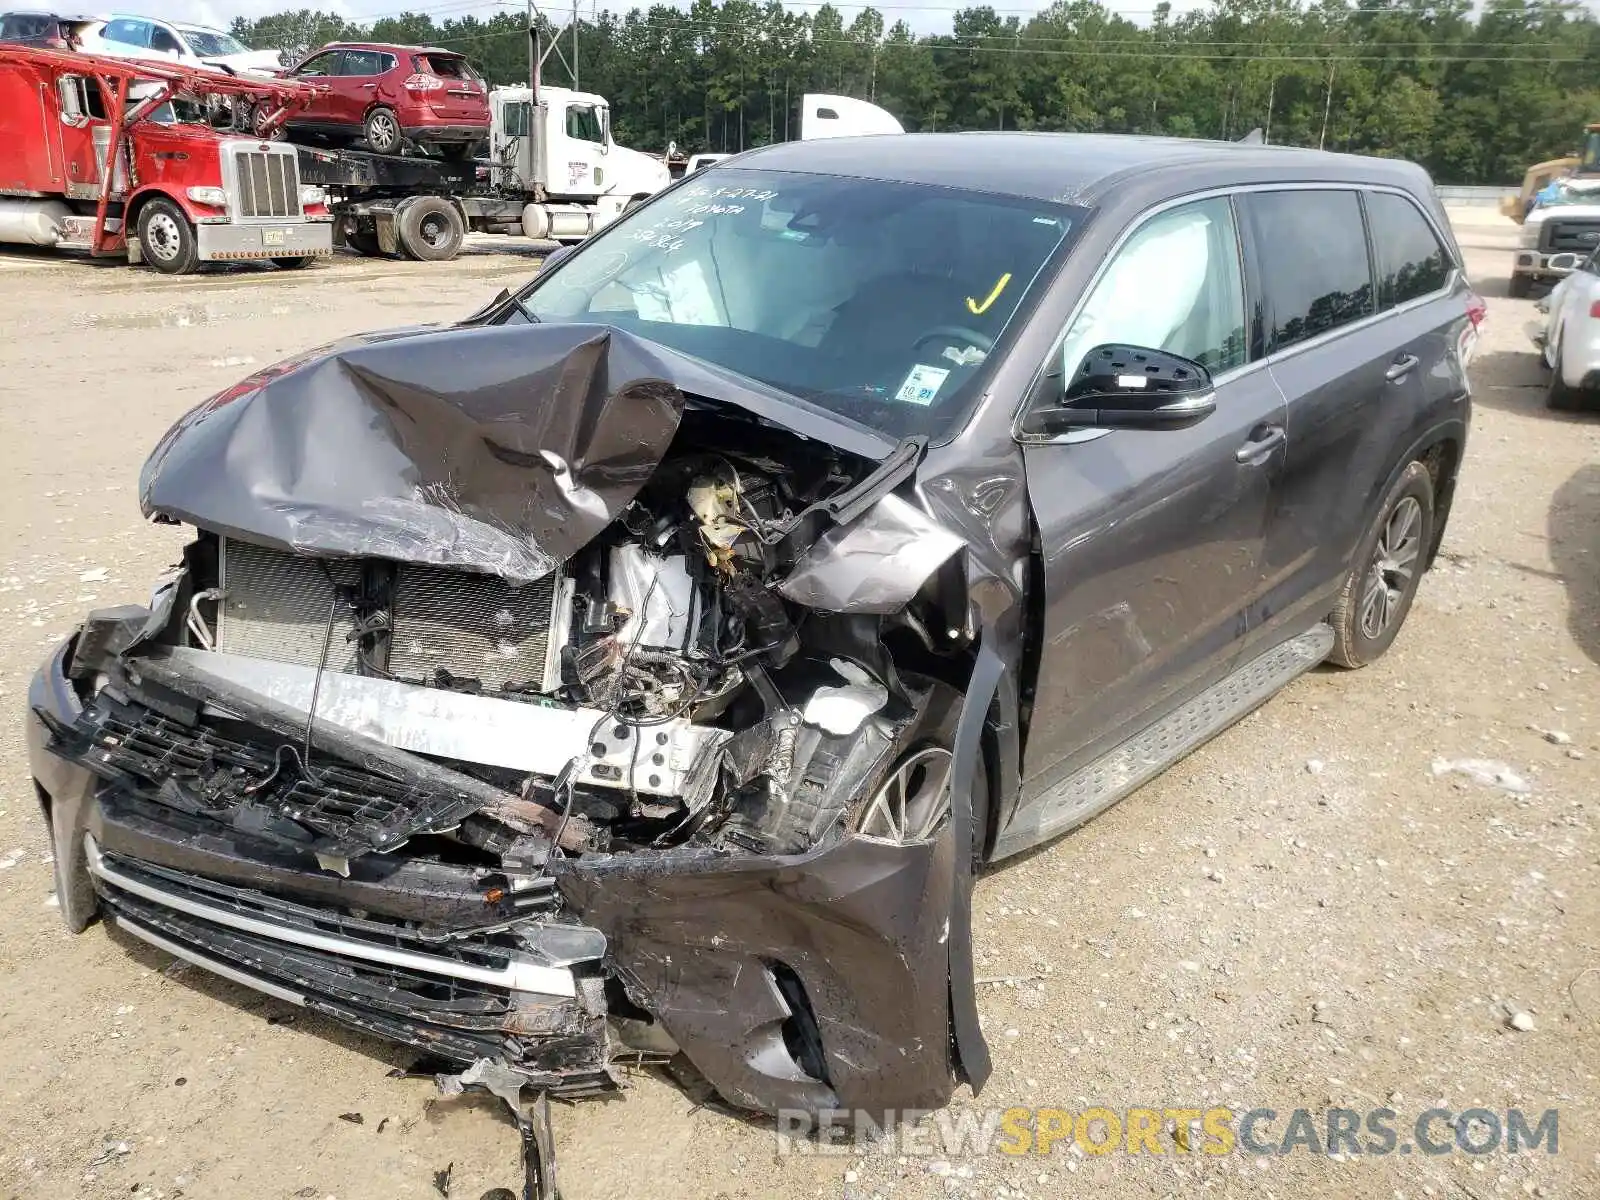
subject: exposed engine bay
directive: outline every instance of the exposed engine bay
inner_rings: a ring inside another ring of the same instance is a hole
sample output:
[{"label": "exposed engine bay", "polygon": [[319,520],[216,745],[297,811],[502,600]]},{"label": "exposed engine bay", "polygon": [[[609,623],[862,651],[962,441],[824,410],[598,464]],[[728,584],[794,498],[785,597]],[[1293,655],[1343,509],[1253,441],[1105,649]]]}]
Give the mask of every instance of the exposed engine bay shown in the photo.
[{"label": "exposed engine bay", "polygon": [[[748,1109],[941,1106],[956,1077],[981,1082],[988,1065],[971,1000],[966,895],[973,833],[956,773],[981,730],[953,684],[972,648],[962,542],[919,506],[911,484],[922,448],[808,438],[760,417],[763,400],[627,335],[537,326],[374,342],[233,388],[185,417],[150,458],[140,485],[147,513],[198,532],[148,605],[95,610],[30,690],[32,757],[62,876],[63,916],[78,929],[99,913],[135,936],[219,974],[427,1053],[449,1087],[488,1086],[510,1102],[530,1148],[541,1126],[517,1099],[612,1092],[626,1063],[687,1063],[728,1103]],[[490,387],[431,388],[439,339],[489,333],[501,358],[478,346],[468,360],[527,386],[529,354],[544,339],[572,410],[516,409]]]},{"label": "exposed engine bay", "polygon": [[[442,761],[506,797],[471,814],[449,805],[405,835],[447,837],[467,863],[526,837],[555,837],[569,853],[697,845],[771,853],[800,853],[840,825],[848,800],[879,767],[916,709],[877,638],[887,618],[863,617],[871,635],[850,646],[849,618],[809,612],[784,599],[771,583],[793,573],[809,548],[807,516],[871,470],[823,447],[785,462],[776,457],[793,439],[768,433],[772,453],[704,449],[694,429],[751,443],[706,420],[686,422],[675,451],[599,536],[542,579],[524,585],[473,572],[373,558],[318,558],[205,532],[189,546],[173,599],[184,620],[172,632],[164,664],[247,688],[321,723]],[[230,800],[274,808],[290,844],[313,837],[329,859],[399,848],[384,805],[346,806],[309,799],[317,769],[303,756],[272,751],[252,769],[248,735],[234,731],[239,772],[203,786],[207,810],[224,815]],[[930,655],[940,649],[913,605],[891,623]]]}]

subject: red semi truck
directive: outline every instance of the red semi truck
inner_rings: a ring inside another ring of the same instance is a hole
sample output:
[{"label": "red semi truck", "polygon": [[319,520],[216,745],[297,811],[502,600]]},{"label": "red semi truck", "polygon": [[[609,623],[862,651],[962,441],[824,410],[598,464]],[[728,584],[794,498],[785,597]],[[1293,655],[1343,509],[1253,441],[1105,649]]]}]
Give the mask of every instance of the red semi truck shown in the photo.
[{"label": "red semi truck", "polygon": [[249,79],[167,65],[0,45],[0,242],[87,250],[96,255],[124,254],[170,275],[191,272],[204,261],[270,260],[282,267],[297,267],[332,253],[331,219],[321,187],[301,183],[295,147],[213,127],[202,115],[240,102],[260,113],[269,131],[314,95],[312,84]]}]

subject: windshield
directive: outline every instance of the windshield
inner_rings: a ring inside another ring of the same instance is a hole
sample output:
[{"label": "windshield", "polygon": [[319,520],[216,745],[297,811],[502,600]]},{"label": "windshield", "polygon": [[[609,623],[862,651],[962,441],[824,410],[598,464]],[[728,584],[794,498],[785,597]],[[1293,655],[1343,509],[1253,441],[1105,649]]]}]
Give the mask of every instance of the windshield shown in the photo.
[{"label": "windshield", "polygon": [[249,53],[248,48],[231,36],[220,32],[203,30],[185,29],[180,31],[192,51],[199,57],[217,57]]},{"label": "windshield", "polygon": [[957,427],[981,387],[987,356],[1068,235],[1074,209],[948,188],[808,174],[767,172],[721,166],[616,222],[519,295],[520,311],[507,318],[609,324],[772,385],[891,436],[941,436]]},{"label": "windshield", "polygon": [[1558,180],[1540,194],[1539,201],[1541,207],[1550,207],[1572,205],[1591,205],[1600,204],[1600,179],[1591,178],[1579,180]]},{"label": "windshield", "polygon": [[1580,169],[1586,172],[1600,171],[1600,130],[1586,131],[1580,165]]}]

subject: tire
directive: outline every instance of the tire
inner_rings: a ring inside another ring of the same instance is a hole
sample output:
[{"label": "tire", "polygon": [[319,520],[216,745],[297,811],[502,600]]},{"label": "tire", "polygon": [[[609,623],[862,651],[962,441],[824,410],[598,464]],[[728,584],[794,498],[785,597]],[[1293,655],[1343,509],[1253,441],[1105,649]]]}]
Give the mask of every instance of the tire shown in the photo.
[{"label": "tire", "polygon": [[1385,653],[1396,638],[1413,602],[1432,542],[1435,515],[1433,480],[1422,462],[1409,462],[1379,508],[1377,517],[1362,538],[1330,618],[1337,639],[1328,660],[1350,669],[1365,667]]},{"label": "tire", "polygon": [[1585,407],[1585,396],[1581,389],[1573,388],[1564,382],[1561,346],[1559,341],[1555,347],[1546,394],[1546,407],[1555,411],[1579,411]]},{"label": "tire", "polygon": [[138,221],[138,232],[143,260],[159,272],[174,275],[193,273],[199,265],[197,239],[194,229],[181,209],[172,200],[156,196],[142,207]]},{"label": "tire", "polygon": [[358,232],[347,237],[346,244],[349,248],[366,257],[375,257],[383,254],[377,235],[373,233]]},{"label": "tire", "polygon": [[435,196],[423,196],[406,205],[397,215],[396,234],[400,247],[407,256],[422,261],[447,261],[454,258],[459,251],[465,235],[464,221],[456,208],[446,200]]},{"label": "tire", "polygon": [[381,154],[399,154],[403,146],[404,137],[397,115],[393,109],[381,105],[374,107],[363,120],[363,136],[368,146],[373,152]]},{"label": "tire", "polygon": [[1523,274],[1513,274],[1510,278],[1508,284],[1508,294],[1511,298],[1522,299],[1526,298],[1531,294],[1532,286],[1532,280],[1530,276]]},{"label": "tire", "polygon": [[310,257],[283,257],[270,259],[280,270],[297,270],[307,268],[314,260]]}]

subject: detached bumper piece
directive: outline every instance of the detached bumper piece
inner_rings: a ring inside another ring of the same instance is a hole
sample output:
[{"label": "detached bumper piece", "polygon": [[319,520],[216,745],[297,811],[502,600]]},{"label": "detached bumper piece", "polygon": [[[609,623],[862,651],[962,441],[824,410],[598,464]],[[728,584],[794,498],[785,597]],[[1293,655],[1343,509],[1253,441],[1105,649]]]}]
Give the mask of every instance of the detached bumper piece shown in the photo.
[{"label": "detached bumper piece", "polygon": [[104,852],[90,835],[83,848],[97,894],[118,924],[129,933],[216,974],[375,1035],[398,1041],[463,1066],[488,1058],[511,1065],[527,1086],[574,1098],[611,1090],[615,1086],[607,1070],[603,988],[598,977],[580,978],[568,967],[536,963],[478,940],[426,943],[404,925],[341,915]]}]

